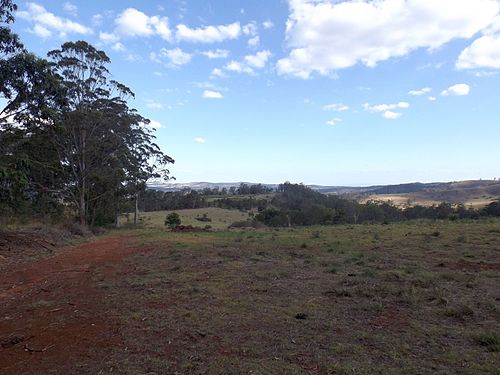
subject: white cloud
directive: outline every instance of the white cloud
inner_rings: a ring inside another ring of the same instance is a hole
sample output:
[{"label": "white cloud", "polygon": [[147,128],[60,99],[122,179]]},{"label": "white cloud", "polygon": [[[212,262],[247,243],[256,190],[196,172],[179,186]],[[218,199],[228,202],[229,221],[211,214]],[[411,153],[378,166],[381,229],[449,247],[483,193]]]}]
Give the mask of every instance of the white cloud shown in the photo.
[{"label": "white cloud", "polygon": [[208,26],[197,28],[190,28],[183,24],[177,25],[176,29],[176,40],[181,41],[199,43],[210,43],[221,42],[225,40],[237,39],[241,34],[242,30],[239,21],[228,25]]},{"label": "white cloud", "polygon": [[261,68],[265,67],[266,64],[268,60],[271,56],[271,52],[268,50],[263,50],[258,52],[254,55],[249,55],[245,56],[245,61],[250,67],[255,68],[261,69]]},{"label": "white cloud", "polygon": [[435,49],[457,38],[470,38],[490,24],[500,10],[500,3],[496,0],[385,0],[369,1],[363,0],[334,2],[326,0],[289,0],[290,14],[287,22],[286,33],[287,46],[291,49],[289,56],[278,61],[277,66],[279,74],[288,74],[303,78],[309,78],[313,71],[326,76],[337,70],[351,67],[359,63],[373,68],[380,62],[395,57],[405,56],[412,51],[420,48]]},{"label": "white cloud", "polygon": [[63,5],[63,8],[65,12],[73,16],[77,16],[78,12],[78,8],[76,5],[69,2],[65,2]]},{"label": "white cloud", "polygon": [[113,44],[111,48],[115,51],[118,52],[122,52],[126,51],[126,47],[120,42],[117,42]]},{"label": "white cloud", "polygon": [[432,102],[437,100],[437,98],[433,96],[429,96],[427,99]]},{"label": "white cloud", "polygon": [[202,52],[203,56],[204,55],[210,59],[223,59],[228,57],[230,53],[230,51],[229,50],[221,49],[218,49],[214,50],[210,50]]},{"label": "white cloud", "polygon": [[334,111],[341,112],[349,110],[349,106],[346,105],[341,103],[333,103],[331,104],[330,104],[323,106],[323,110],[326,111]]},{"label": "white cloud", "polygon": [[481,78],[484,77],[491,77],[496,75],[499,73],[496,71],[479,71],[474,73],[474,76]]},{"label": "white cloud", "polygon": [[210,76],[211,79],[218,78],[224,78],[228,76],[221,70],[223,69],[218,68],[214,68],[211,73]]},{"label": "white cloud", "polygon": [[36,35],[44,39],[48,38],[52,36],[52,32],[43,26],[39,24],[35,24],[31,30],[30,31]]},{"label": "white cloud", "polygon": [[158,129],[162,127],[162,124],[159,122],[155,120],[150,120],[150,124],[149,122],[148,126],[155,129]]},{"label": "white cloud", "polygon": [[389,111],[395,109],[406,109],[410,107],[410,104],[407,102],[398,102],[400,103],[388,104],[384,104],[370,105],[367,103],[364,104],[363,107],[366,111],[373,112],[384,112]]},{"label": "white cloud", "polygon": [[483,68],[500,69],[500,35],[486,35],[477,39],[468,47],[462,51],[456,63],[457,69],[470,69]]},{"label": "white cloud", "polygon": [[204,138],[200,137],[196,137],[195,139],[194,137],[194,141],[197,143],[201,143],[200,144],[206,143],[206,140]]},{"label": "white cloud", "polygon": [[234,60],[225,65],[224,68],[226,70],[239,73],[253,74],[255,73],[254,69],[261,69],[265,67],[268,61],[272,54],[269,50],[262,50],[253,55],[248,55],[244,57],[244,61],[240,62]]},{"label": "white cloud", "polygon": [[242,30],[243,34],[251,36],[256,36],[257,34],[258,28],[256,22],[252,21],[254,22],[251,22],[242,26]]},{"label": "white cloud", "polygon": [[401,117],[402,114],[397,112],[390,111],[386,111],[383,113],[383,117],[387,119],[396,119],[400,117]]},{"label": "white cloud", "polygon": [[178,48],[171,49],[167,49],[163,48],[160,52],[160,55],[164,56],[168,59],[170,63],[177,66],[184,65],[190,62],[192,58],[192,55],[183,51],[180,48],[176,47]]},{"label": "white cloud", "polygon": [[150,52],[149,57],[151,61],[158,63],[162,63],[161,59],[160,59],[158,54],[155,52]]},{"label": "white cloud", "polygon": [[409,95],[414,96],[421,96],[426,94],[432,91],[432,89],[428,87],[424,87],[424,88],[417,90],[410,90],[408,93]]},{"label": "white cloud", "polygon": [[470,86],[462,83],[463,84],[458,84],[451,86],[447,89],[442,91],[441,94],[443,96],[464,96],[469,94],[470,90]]},{"label": "white cloud", "polygon": [[241,73],[253,74],[254,73],[253,69],[242,63],[235,61],[231,61],[223,67],[225,68],[223,69],[234,72]]},{"label": "white cloud", "polygon": [[148,100],[146,104],[147,107],[151,109],[163,109],[163,105],[160,103],[154,100]]},{"label": "white cloud", "polygon": [[227,88],[218,86],[211,82],[207,81],[203,82],[192,82],[191,84],[195,87],[202,89],[206,89],[216,91],[225,91],[229,90]]},{"label": "white cloud", "polygon": [[115,43],[119,41],[120,39],[120,37],[114,33],[100,32],[99,35],[99,39],[104,43]]},{"label": "white cloud", "polygon": [[251,47],[257,47],[260,43],[260,38],[257,34],[257,36],[253,37],[248,40],[248,45]]},{"label": "white cloud", "polygon": [[92,16],[91,22],[93,26],[100,26],[102,23],[104,18],[103,15],[99,14],[96,14]]},{"label": "white cloud", "polygon": [[177,67],[186,64],[190,62],[193,56],[192,54],[183,51],[177,47],[173,49],[162,48],[158,53],[152,52],[149,55],[150,60],[159,63],[163,63],[163,59],[168,59],[167,64],[171,67]]},{"label": "white cloud", "polygon": [[119,14],[115,21],[116,28],[115,33],[125,36],[134,37],[147,37],[157,35],[163,39],[169,41],[172,39],[172,32],[169,27],[169,22],[167,17],[149,16],[142,12],[134,8],[128,8]]},{"label": "white cloud", "polygon": [[267,30],[272,28],[274,27],[274,23],[270,20],[267,20],[262,23],[263,28]]},{"label": "white cloud", "polygon": [[59,17],[52,13],[47,11],[44,7],[36,3],[28,2],[26,10],[17,12],[17,16],[34,24],[32,32],[41,37],[46,38],[52,35],[52,32],[58,32],[61,36],[65,36],[68,33],[73,33],[77,34],[88,35],[94,33],[91,29],[81,24],[68,19]]},{"label": "white cloud", "polygon": [[218,92],[219,91],[206,90],[204,91],[203,92],[202,97],[208,99],[222,99],[223,97],[222,93]]},{"label": "white cloud", "polygon": [[333,119],[332,119],[326,122],[327,124],[331,126],[335,126],[343,120],[339,118],[335,118]]}]

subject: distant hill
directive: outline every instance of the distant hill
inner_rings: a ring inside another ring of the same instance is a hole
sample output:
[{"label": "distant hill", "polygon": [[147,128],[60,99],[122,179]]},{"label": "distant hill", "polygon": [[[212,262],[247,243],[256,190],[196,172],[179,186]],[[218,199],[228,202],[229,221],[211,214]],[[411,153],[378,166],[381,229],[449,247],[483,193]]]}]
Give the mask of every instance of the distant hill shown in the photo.
[{"label": "distant hill", "polygon": [[[378,185],[363,187],[341,186],[307,185],[312,189],[327,194],[348,195],[361,201],[376,200],[391,201],[396,204],[422,204],[429,205],[444,202],[483,205],[500,198],[500,181],[492,180],[472,180],[468,181],[423,183],[418,182],[392,185]],[[239,187],[241,183],[252,185],[259,184],[252,182],[217,182],[167,183],[159,181],[153,181],[148,184],[148,188],[163,191],[179,191],[185,189],[200,191],[206,188],[230,189],[232,187]],[[261,184],[276,190],[279,184]]]},{"label": "distant hill", "polygon": [[[208,188],[213,189],[220,189],[224,188],[229,189],[232,187],[239,187],[240,184],[255,185],[259,183],[243,182],[218,182],[214,183],[210,182],[202,182],[180,183],[174,183],[157,181],[153,181],[147,184],[148,188],[163,191],[178,191],[182,190],[187,189],[198,191]],[[264,186],[274,189],[278,188],[278,184],[261,184]]]},{"label": "distant hill", "polygon": [[471,181],[425,184],[410,184],[386,186],[366,192],[356,197],[362,201],[371,200],[377,200],[390,201],[397,205],[408,204],[415,204],[430,205],[445,202],[453,204],[462,204],[475,206],[477,207],[486,205],[496,200],[500,199],[500,181],[488,180],[471,180]]},{"label": "distant hill", "polygon": [[[254,182],[201,182],[179,183],[152,181],[148,184],[148,188],[163,191],[179,191],[185,189],[200,191],[206,188],[212,189],[216,188],[220,189],[224,188],[229,189],[232,187],[239,187],[241,183],[248,185],[255,185],[260,183]],[[334,186],[310,185],[306,185],[311,188],[311,189],[325,193],[335,193],[339,194],[348,193],[355,193],[364,191],[370,188],[358,187]],[[262,185],[275,190],[278,188],[279,184],[260,184]]]}]

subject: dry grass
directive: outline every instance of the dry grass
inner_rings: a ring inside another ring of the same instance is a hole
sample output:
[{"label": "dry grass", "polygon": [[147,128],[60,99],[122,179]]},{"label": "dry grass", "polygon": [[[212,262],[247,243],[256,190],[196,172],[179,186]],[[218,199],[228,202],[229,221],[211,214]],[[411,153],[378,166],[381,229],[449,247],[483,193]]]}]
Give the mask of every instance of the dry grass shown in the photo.
[{"label": "dry grass", "polygon": [[242,373],[263,374],[499,374],[500,354],[497,349],[500,329],[500,221],[476,222],[419,222],[384,225],[363,225],[271,230],[200,233],[171,233],[152,229],[143,231],[137,243],[153,250],[129,259],[124,269],[131,270],[124,277],[105,284],[109,314],[121,320],[120,331],[127,349],[119,348],[109,357],[109,367],[101,370],[127,374],[145,373],[214,374]]},{"label": "dry grass", "polygon": [[[417,205],[428,206],[439,205],[443,201],[438,199],[430,199],[424,194],[414,193],[409,193],[407,194],[386,194],[370,195],[359,200],[361,203],[365,203],[369,201],[379,201],[391,203],[398,207],[410,205]],[[484,207],[500,198],[497,196],[482,196],[480,197],[468,197],[466,200],[459,202],[464,204],[465,207],[480,208]],[[458,203],[453,201],[450,203]]]},{"label": "dry grass", "polygon": [[[229,225],[234,222],[248,219],[248,213],[243,211],[222,209],[221,208],[207,207],[209,208],[191,209],[168,211],[160,211],[140,213],[140,220],[144,227],[151,229],[154,228],[156,229],[165,228],[164,222],[167,215],[172,212],[177,212],[181,219],[183,225],[201,226],[210,225],[215,230],[220,230],[227,229]],[[203,222],[196,220],[196,217],[200,217],[205,213],[211,220],[211,222]],[[129,214],[129,224],[133,219],[133,214]],[[127,223],[126,216],[123,215],[122,223]]]}]

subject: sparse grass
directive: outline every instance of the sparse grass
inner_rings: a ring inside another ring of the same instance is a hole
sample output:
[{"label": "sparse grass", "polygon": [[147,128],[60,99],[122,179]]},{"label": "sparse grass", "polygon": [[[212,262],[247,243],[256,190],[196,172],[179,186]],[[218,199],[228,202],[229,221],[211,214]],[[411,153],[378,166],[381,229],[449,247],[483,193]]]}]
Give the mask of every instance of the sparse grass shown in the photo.
[{"label": "sparse grass", "polygon": [[474,310],[468,306],[464,305],[460,305],[462,306],[458,306],[451,308],[446,309],[444,313],[446,315],[445,316],[453,318],[460,320],[464,320],[473,317],[474,313]]},{"label": "sparse grass", "polygon": [[484,347],[489,351],[492,352],[500,352],[500,334],[494,333],[483,333],[481,334],[480,334],[475,337],[475,341],[480,345]]},{"label": "sparse grass", "polygon": [[[152,250],[129,259],[123,267],[131,271],[121,278],[102,284],[106,291],[109,314],[121,318],[123,346],[128,348],[125,362],[123,351],[118,350],[110,356],[109,363],[115,373],[214,373],[296,374],[313,373],[336,374],[497,374],[500,367],[499,346],[500,310],[498,306],[500,275],[499,221],[463,222],[418,221],[398,224],[218,231],[203,233],[172,233],[153,226],[140,232],[136,242]],[[463,258],[465,253],[474,254],[475,258]],[[461,236],[466,236],[468,241],[456,241]],[[210,212],[213,224],[217,216]]]},{"label": "sparse grass", "polygon": [[43,300],[38,300],[36,301],[35,301],[30,305],[34,308],[48,307],[52,306],[53,303],[49,301]]}]

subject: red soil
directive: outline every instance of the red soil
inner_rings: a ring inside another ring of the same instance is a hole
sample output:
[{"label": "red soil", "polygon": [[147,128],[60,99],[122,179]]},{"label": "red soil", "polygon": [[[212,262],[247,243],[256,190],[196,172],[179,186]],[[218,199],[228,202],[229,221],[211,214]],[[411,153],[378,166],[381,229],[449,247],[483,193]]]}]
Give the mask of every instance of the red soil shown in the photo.
[{"label": "red soil", "polygon": [[119,326],[107,312],[102,302],[106,297],[105,291],[95,286],[97,273],[105,279],[113,277],[117,272],[114,266],[128,256],[140,250],[127,246],[129,238],[122,236],[114,236],[78,246],[57,250],[52,257],[39,261],[17,265],[0,275],[0,374],[66,373],[79,364],[82,373],[90,372],[86,362],[94,368],[105,361],[110,348],[120,346]]}]

